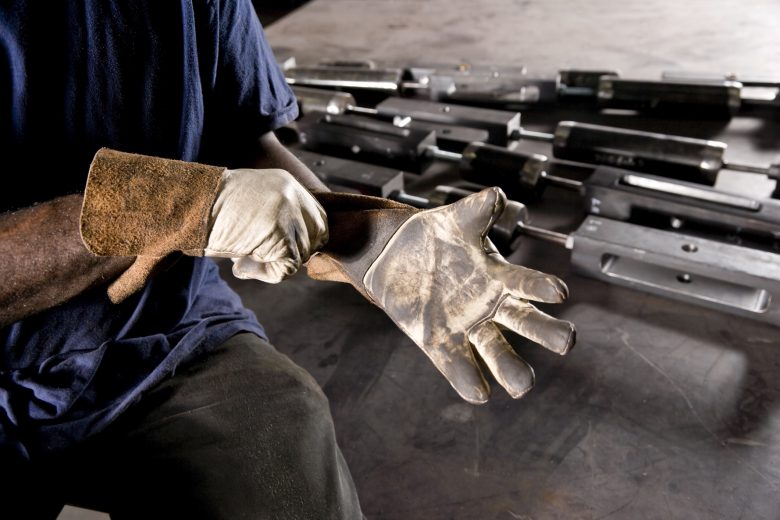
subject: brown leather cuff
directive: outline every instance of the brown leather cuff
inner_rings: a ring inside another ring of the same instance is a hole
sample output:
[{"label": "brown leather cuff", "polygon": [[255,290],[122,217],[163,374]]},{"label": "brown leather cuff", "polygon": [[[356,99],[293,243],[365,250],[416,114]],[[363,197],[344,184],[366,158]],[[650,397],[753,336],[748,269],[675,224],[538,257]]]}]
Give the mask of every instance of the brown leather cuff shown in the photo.
[{"label": "brown leather cuff", "polygon": [[143,286],[160,259],[174,252],[180,252],[193,256],[201,256],[208,240],[208,227],[211,209],[218,192],[224,168],[206,165],[126,153],[104,148],[97,152],[91,164],[81,214],[80,229],[83,242],[90,251],[99,256],[138,256],[137,262],[108,289],[112,301],[119,302]]},{"label": "brown leather cuff", "polygon": [[180,251],[186,254],[200,256],[207,242],[210,211],[216,197],[224,168],[206,165],[126,153],[103,148],[97,152],[91,165],[81,215],[81,230],[82,238],[89,250],[98,255],[107,256],[130,256],[134,255],[163,256],[174,251]]},{"label": "brown leather cuff", "polygon": [[419,211],[413,207],[386,199],[345,193],[325,192],[313,194],[327,212],[330,238],[326,246],[312,257],[306,265],[308,275],[314,279],[350,283],[369,300],[373,301],[366,292],[363,283],[364,275],[402,223]]}]

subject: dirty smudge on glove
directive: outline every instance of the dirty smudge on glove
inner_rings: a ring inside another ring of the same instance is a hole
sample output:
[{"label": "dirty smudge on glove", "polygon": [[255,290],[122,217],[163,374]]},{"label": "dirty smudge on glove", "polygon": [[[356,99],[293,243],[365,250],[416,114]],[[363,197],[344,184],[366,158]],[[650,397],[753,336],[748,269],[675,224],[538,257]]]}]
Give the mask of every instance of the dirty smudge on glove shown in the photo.
[{"label": "dirty smudge on glove", "polygon": [[[529,366],[516,355],[500,334],[485,331],[483,324],[492,322],[500,309],[501,324],[559,353],[566,353],[574,340],[574,329],[570,323],[552,318],[535,309],[527,300],[557,303],[565,299],[567,292],[565,285],[555,277],[508,263],[485,242],[488,231],[503,209],[505,198],[500,190],[493,187],[448,206],[416,214],[402,225],[367,272],[363,281],[368,294],[428,356],[461,396],[471,402],[479,403],[488,400],[489,388],[478,366],[471,343],[475,342],[476,349],[501,384],[515,397],[524,395],[533,383],[533,373]],[[502,364],[508,363],[512,369],[502,369]]]}]

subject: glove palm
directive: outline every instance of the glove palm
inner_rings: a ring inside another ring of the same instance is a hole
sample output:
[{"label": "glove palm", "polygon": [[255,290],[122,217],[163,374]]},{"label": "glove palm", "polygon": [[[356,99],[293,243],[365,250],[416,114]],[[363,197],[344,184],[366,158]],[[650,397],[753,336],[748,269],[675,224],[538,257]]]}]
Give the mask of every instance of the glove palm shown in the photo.
[{"label": "glove palm", "polygon": [[411,212],[383,245],[375,258],[357,280],[357,273],[337,255],[331,257],[354,284],[389,316],[426,354],[459,394],[469,402],[482,403],[488,399],[489,388],[477,360],[478,356],[501,385],[517,399],[533,387],[534,377],[532,368],[515,353],[498,328],[500,324],[560,354],[565,354],[574,343],[574,328],[571,323],[553,318],[536,309],[528,300],[550,303],[560,303],[568,296],[565,284],[556,277],[509,263],[498,253],[487,238],[488,232],[503,210],[506,200],[500,189],[490,188],[448,206],[421,212]]}]

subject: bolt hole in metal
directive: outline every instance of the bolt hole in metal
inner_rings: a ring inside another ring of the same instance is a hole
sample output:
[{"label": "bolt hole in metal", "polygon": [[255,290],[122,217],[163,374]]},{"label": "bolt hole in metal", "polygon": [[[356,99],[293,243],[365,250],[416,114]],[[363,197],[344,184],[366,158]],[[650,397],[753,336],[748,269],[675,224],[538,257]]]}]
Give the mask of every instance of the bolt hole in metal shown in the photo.
[{"label": "bolt hole in metal", "polygon": [[652,264],[639,259],[613,254],[604,254],[601,258],[600,270],[603,275],[632,288],[641,287],[654,293],[684,300],[710,304],[731,311],[735,310],[758,314],[767,312],[772,302],[772,295],[765,289],[730,282],[700,273],[687,273],[661,265]]},{"label": "bolt hole in metal", "polygon": [[681,247],[683,251],[689,253],[694,253],[698,251],[698,247],[694,244],[685,244]]},{"label": "bolt hole in metal", "polygon": [[677,275],[676,279],[681,283],[688,284],[692,282],[692,278],[690,274],[685,273]]},{"label": "bolt hole in metal", "polygon": [[321,159],[319,160],[317,160],[315,164],[316,166],[320,166],[320,167],[325,165],[325,160]]}]

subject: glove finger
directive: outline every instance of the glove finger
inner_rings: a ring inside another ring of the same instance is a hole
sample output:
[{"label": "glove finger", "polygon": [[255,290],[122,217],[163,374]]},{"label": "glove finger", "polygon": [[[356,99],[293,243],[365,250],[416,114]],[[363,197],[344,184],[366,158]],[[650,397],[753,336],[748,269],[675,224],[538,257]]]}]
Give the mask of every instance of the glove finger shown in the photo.
[{"label": "glove finger", "polygon": [[297,247],[302,263],[306,263],[313,254],[321,249],[327,242],[329,237],[327,223],[318,217],[313,219],[307,219],[301,228],[296,227],[294,231],[294,241]]},{"label": "glove finger", "polygon": [[[298,268],[304,263],[301,253],[298,237],[287,234],[279,238],[274,242],[267,241],[259,245],[249,256],[257,263],[284,262],[290,262]],[[309,259],[307,254],[306,260]]]},{"label": "glove finger", "polygon": [[300,259],[301,263],[307,262],[311,254],[312,239],[317,237],[313,236],[309,227],[305,226],[301,228],[294,226],[290,234],[290,242],[294,244],[294,249],[297,253]]},{"label": "glove finger", "polygon": [[511,264],[498,255],[489,255],[489,264],[492,278],[504,282],[507,292],[518,298],[547,303],[562,303],[568,296],[568,289],[565,283],[556,276],[517,265]]},{"label": "glove finger", "polygon": [[423,349],[433,363],[460,396],[465,400],[473,404],[482,404],[488,401],[490,393],[489,386],[477,364],[470,346],[464,341],[463,345],[451,344],[446,344],[431,348]]},{"label": "glove finger", "polygon": [[262,281],[268,283],[278,283],[295,274],[300,266],[289,259],[277,261],[263,262],[258,261],[249,256],[247,257],[232,258],[234,264],[232,270],[235,277],[241,279],[252,279]]},{"label": "glove finger", "polygon": [[485,363],[498,382],[513,398],[517,399],[525,395],[534,385],[534,372],[531,366],[519,356],[515,352],[503,336],[497,326],[493,323],[488,321],[475,326],[469,333],[469,338]]},{"label": "glove finger", "polygon": [[575,343],[576,333],[574,326],[571,322],[557,319],[542,312],[530,304],[512,297],[506,297],[500,304],[493,318],[494,321],[560,355],[565,355]]},{"label": "glove finger", "polygon": [[307,221],[307,229],[309,234],[311,251],[309,251],[309,255],[312,254],[322,248],[329,241],[329,230],[327,218],[327,215],[323,207],[314,199],[317,209],[316,213]]},{"label": "glove finger", "polygon": [[453,211],[456,215],[457,227],[467,239],[480,241],[486,237],[493,224],[503,211],[506,203],[506,196],[500,188],[490,187],[464,198],[446,207],[449,211]]}]

